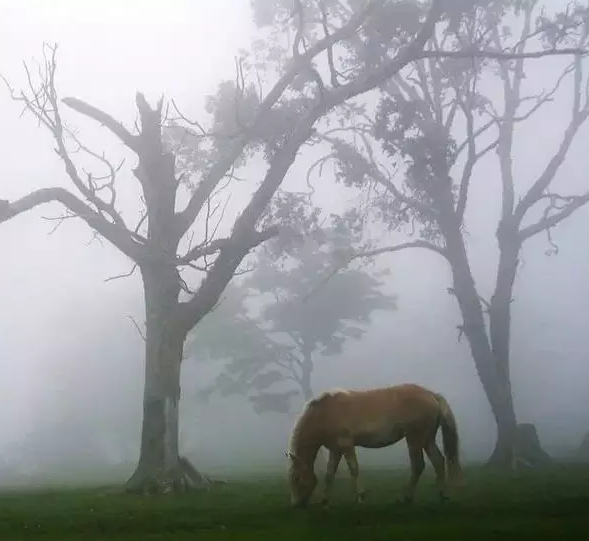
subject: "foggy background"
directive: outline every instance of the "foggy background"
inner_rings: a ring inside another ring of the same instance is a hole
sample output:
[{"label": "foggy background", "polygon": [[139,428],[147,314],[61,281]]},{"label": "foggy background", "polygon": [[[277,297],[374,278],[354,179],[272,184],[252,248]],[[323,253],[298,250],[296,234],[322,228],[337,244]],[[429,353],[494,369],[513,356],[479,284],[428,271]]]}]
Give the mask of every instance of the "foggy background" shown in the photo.
[{"label": "foggy background", "polygon": [[[98,478],[131,473],[139,450],[143,379],[143,343],[128,316],[144,321],[140,276],[104,283],[105,278],[130,271],[131,263],[106,241],[88,243],[93,233],[81,220],[68,220],[52,236],[47,233],[56,225],[40,218],[60,214],[59,206],[46,206],[0,225],[0,484],[31,478],[62,480],[72,476]],[[59,41],[58,90],[61,96],[77,96],[131,125],[135,116],[134,93],[141,90],[152,103],[162,94],[175,98],[187,115],[204,119],[203,103],[221,79],[234,77],[234,57],[240,47],[246,48],[254,31],[247,0],[141,2],[0,0],[0,70],[18,90],[24,83],[22,61],[40,57],[42,41]],[[546,257],[547,239],[542,235],[525,244],[515,292],[512,352],[513,388],[520,422],[534,422],[547,452],[576,448],[589,428],[589,337],[587,322],[589,259],[589,208],[583,208],[556,229],[553,236],[560,249],[558,256]],[[450,274],[435,254],[409,251],[380,257],[377,265],[391,267],[387,290],[398,295],[398,311],[377,315],[363,341],[349,343],[342,356],[317,360],[313,378],[316,393],[333,386],[367,387],[413,381],[445,394],[456,414],[467,460],[484,459],[494,446],[495,426],[465,340],[458,344],[456,325],[461,323],[455,300],[446,293]],[[199,404],[194,396],[222,367],[213,363],[197,363],[188,358],[183,369],[181,452],[190,455],[205,472],[227,474],[285,468],[284,448],[297,411],[290,415],[252,413],[244,398],[214,399],[207,405]],[[19,120],[21,109],[2,86],[0,94],[1,142],[0,199],[13,199],[43,186],[70,186],[47,132],[28,115]],[[477,169],[467,216],[468,244],[474,273],[486,296],[490,295],[496,267],[494,236],[499,189],[495,158],[491,153]],[[524,184],[538,173],[556,147],[570,110],[566,84],[555,102],[520,129],[516,166]],[[555,185],[565,180],[569,192],[587,184],[587,128],[578,137]],[[115,154],[122,148],[111,134],[68,112],[89,147]],[[553,84],[561,64],[552,60],[529,61],[528,85]],[[318,204],[330,212],[346,202],[327,176],[316,183]],[[360,450],[360,463],[406,461],[405,444],[377,451]],[[124,212],[134,213],[138,206],[131,193],[121,195]],[[289,180],[306,171],[310,162],[299,158],[288,175]],[[132,160],[118,184],[132,183]],[[249,177],[256,179],[265,170],[252,164]]]}]

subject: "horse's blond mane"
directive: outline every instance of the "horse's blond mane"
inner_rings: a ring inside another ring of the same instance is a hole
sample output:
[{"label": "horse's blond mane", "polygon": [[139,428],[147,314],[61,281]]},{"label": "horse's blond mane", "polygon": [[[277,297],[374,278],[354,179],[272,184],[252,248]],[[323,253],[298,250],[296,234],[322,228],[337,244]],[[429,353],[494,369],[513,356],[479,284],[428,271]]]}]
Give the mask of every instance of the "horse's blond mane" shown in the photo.
[{"label": "horse's blond mane", "polygon": [[289,453],[296,456],[296,447],[301,428],[305,422],[309,413],[314,407],[323,402],[328,398],[342,394],[346,394],[350,391],[338,388],[323,392],[318,396],[307,401],[304,406],[302,412],[297,419],[293,427],[289,441],[288,450]]},{"label": "horse's blond mane", "polygon": [[308,401],[305,406],[304,411],[306,411],[310,408],[322,402],[326,399],[341,394],[346,394],[350,391],[341,388],[332,389],[324,392],[319,395],[319,396]]}]

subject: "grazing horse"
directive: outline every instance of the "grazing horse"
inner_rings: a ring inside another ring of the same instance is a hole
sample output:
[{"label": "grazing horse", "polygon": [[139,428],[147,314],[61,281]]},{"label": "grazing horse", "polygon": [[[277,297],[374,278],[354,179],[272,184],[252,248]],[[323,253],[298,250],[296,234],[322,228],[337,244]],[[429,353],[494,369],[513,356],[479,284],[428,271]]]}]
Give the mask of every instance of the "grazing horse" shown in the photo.
[{"label": "grazing horse", "polygon": [[407,443],[411,465],[411,477],[406,490],[404,501],[412,504],[416,486],[425,466],[423,451],[425,451],[434,468],[441,501],[447,500],[444,456],[436,444],[436,433],[441,425],[443,447],[450,479],[457,480],[462,475],[459,459],[459,440],[455,418],[449,404],[441,395],[413,383],[366,390],[334,390],[326,392],[307,402],[292,430],[287,456],[289,460],[289,480],[291,495],[291,504],[295,507],[306,507],[318,481],[313,466],[321,445],[329,450],[329,458],[325,476],[323,504],[327,505],[333,482],[341,457],[345,458],[352,480],[357,502],[361,503],[364,499],[364,492],[358,481],[359,470],[355,447],[380,448],[392,445],[405,438]]}]

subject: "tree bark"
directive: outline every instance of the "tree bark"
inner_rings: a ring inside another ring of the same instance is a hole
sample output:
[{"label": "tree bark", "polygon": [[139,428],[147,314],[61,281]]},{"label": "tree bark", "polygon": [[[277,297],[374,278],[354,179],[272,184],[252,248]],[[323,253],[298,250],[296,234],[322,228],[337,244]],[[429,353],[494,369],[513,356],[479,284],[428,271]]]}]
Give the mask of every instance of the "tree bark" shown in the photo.
[{"label": "tree bark", "polygon": [[464,321],[462,330],[468,341],[478,375],[490,404],[498,429],[498,448],[495,464],[511,469],[515,468],[515,451],[514,447],[517,424],[509,378],[508,357],[505,357],[508,369],[502,374],[499,369],[489,337],[480,298],[471,272],[463,236],[458,226],[447,219],[445,224],[440,224],[445,238],[448,257],[451,267],[454,291]]},{"label": "tree bark", "polygon": [[144,493],[175,492],[186,490],[190,484],[190,473],[184,458],[179,457],[179,410],[181,365],[184,343],[186,335],[176,320],[179,287],[179,283],[176,269],[172,266],[154,264],[142,268],[146,314],[145,357],[145,376],[143,406],[143,417],[140,456],[136,470],[127,482],[127,491]]},{"label": "tree bark", "polygon": [[489,332],[491,347],[500,387],[503,391],[504,407],[509,414],[510,423],[498,423],[498,430],[496,446],[489,460],[489,464],[501,466],[517,460],[516,440],[517,436],[517,422],[514,408],[510,369],[511,315],[511,307],[513,291],[519,260],[518,256],[521,246],[518,237],[517,227],[509,225],[506,220],[502,220],[497,231],[497,237],[500,251],[495,290],[489,304]]}]

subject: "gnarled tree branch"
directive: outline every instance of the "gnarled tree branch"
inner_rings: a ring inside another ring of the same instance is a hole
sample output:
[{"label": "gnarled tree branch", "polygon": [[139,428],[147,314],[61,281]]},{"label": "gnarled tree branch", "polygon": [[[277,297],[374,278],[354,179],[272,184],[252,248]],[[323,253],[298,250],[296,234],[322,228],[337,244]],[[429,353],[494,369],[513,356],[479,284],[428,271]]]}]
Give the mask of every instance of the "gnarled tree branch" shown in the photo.
[{"label": "gnarled tree branch", "polygon": [[0,222],[3,222],[43,204],[54,202],[58,202],[82,219],[90,226],[127,256],[136,262],[140,262],[145,254],[145,247],[134,240],[126,229],[119,225],[107,221],[97,212],[93,210],[84,202],[67,190],[59,187],[53,187],[36,190],[19,199],[12,202],[0,201]]},{"label": "gnarled tree branch", "polygon": [[137,152],[139,147],[138,142],[138,137],[130,133],[121,123],[105,112],[75,97],[67,97],[60,100],[67,106],[85,116],[91,118],[107,128],[114,134],[130,149]]},{"label": "gnarled tree branch", "polygon": [[[556,198],[565,203],[561,206],[557,207],[553,203],[546,209],[542,218],[536,222],[523,228],[519,232],[519,239],[522,242],[532,237],[541,232],[549,230],[571,215],[577,210],[589,202],[589,192],[576,196],[547,196]],[[552,208],[558,209],[558,213],[550,214]]]}]

